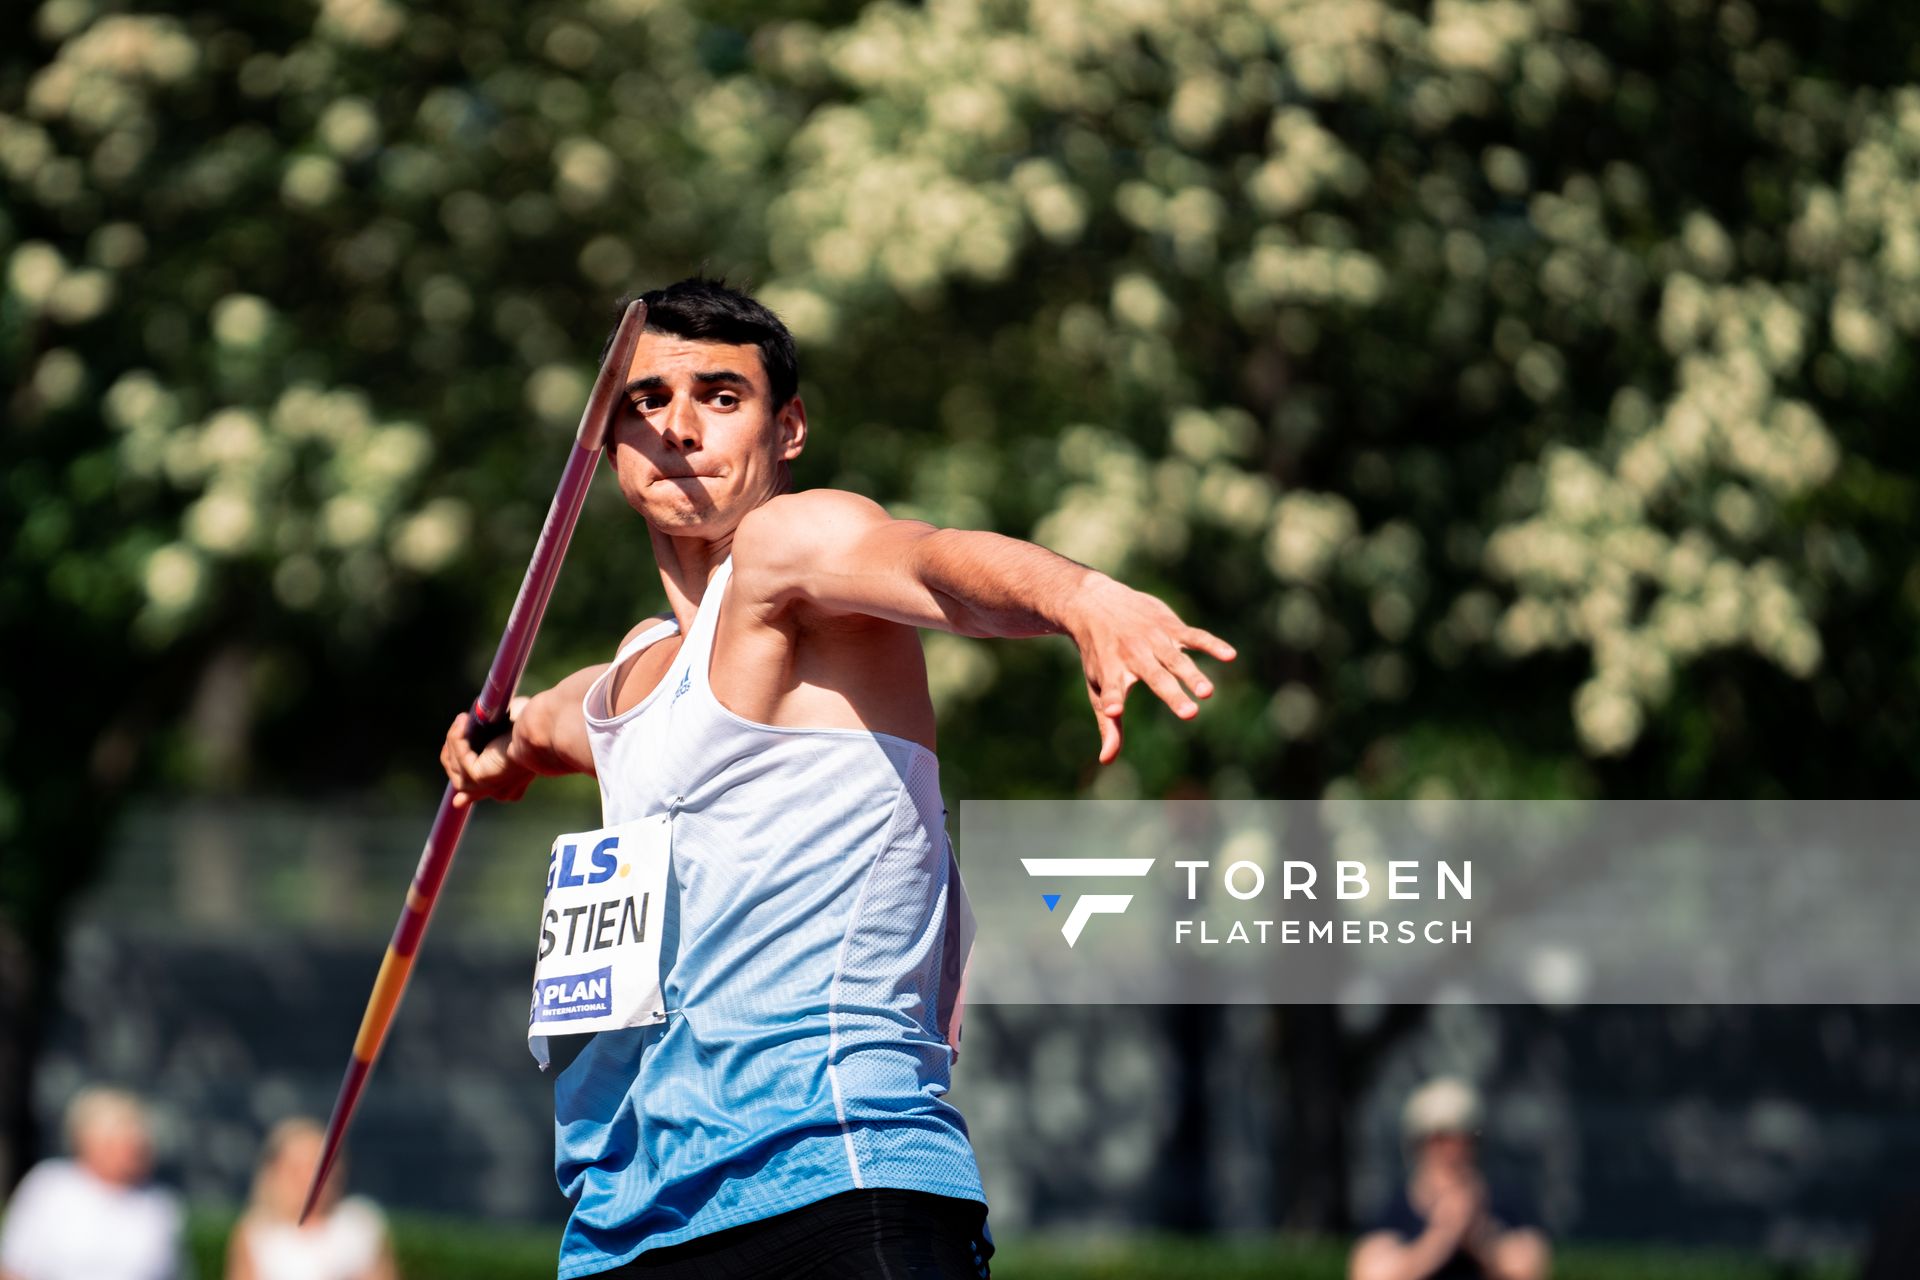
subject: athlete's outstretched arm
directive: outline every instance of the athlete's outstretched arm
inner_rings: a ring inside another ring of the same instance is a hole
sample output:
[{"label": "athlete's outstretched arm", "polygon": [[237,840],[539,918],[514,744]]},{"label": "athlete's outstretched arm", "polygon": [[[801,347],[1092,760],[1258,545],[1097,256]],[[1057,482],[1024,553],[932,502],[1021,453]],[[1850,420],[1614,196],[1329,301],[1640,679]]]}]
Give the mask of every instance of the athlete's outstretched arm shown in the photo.
[{"label": "athlete's outstretched arm", "polygon": [[1130,686],[1142,681],[1181,718],[1191,718],[1214,687],[1184,651],[1195,648],[1225,662],[1236,655],[1231,645],[1203,630],[1187,625],[1162,601],[1035,545],[992,533],[942,529],[919,521],[895,520],[869,499],[841,491],[815,490],[779,496],[746,516],[736,531],[733,547],[736,579],[756,598],[777,609],[795,600],[826,613],[863,614],[980,638],[1066,634],[1080,649],[1090,699],[1101,730],[1100,762],[1112,762],[1121,746],[1120,720]]},{"label": "athlete's outstretched arm", "polygon": [[608,664],[602,664],[577,671],[551,688],[535,695],[514,698],[509,710],[512,727],[476,751],[468,740],[469,715],[462,712],[451,724],[443,744],[440,761],[457,791],[452,804],[460,808],[486,797],[509,802],[521,799],[535,777],[595,772],[582,706],[586,691]]}]

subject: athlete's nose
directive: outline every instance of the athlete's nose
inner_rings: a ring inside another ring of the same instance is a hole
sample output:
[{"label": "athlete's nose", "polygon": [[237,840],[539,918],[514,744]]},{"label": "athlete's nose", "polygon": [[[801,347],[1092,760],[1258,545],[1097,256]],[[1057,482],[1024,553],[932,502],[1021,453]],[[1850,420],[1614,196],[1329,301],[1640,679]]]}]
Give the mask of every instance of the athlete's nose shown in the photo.
[{"label": "athlete's nose", "polygon": [[661,423],[662,437],[669,446],[683,452],[689,452],[699,447],[701,441],[699,416],[694,402],[689,398],[677,395],[670,401]]}]

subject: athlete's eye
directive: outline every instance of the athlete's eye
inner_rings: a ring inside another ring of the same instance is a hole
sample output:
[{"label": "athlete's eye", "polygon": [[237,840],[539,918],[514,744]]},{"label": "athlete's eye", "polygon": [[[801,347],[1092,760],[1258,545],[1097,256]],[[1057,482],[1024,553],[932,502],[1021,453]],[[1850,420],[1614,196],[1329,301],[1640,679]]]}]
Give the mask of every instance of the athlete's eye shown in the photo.
[{"label": "athlete's eye", "polygon": [[739,403],[739,398],[732,392],[723,391],[715,394],[712,398],[712,403],[723,409],[730,409],[736,407]]},{"label": "athlete's eye", "polygon": [[633,399],[632,404],[636,411],[644,413],[660,408],[665,403],[665,397],[658,395],[646,395]]}]

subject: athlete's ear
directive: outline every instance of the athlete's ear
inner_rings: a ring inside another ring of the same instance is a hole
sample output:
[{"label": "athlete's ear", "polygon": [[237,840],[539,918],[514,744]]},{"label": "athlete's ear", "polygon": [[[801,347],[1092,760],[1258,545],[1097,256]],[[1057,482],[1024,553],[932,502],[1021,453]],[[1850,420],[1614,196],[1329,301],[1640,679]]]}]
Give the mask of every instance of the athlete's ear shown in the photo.
[{"label": "athlete's ear", "polygon": [[776,428],[778,433],[781,461],[791,461],[798,457],[803,450],[808,436],[808,428],[805,405],[797,392],[776,414]]}]

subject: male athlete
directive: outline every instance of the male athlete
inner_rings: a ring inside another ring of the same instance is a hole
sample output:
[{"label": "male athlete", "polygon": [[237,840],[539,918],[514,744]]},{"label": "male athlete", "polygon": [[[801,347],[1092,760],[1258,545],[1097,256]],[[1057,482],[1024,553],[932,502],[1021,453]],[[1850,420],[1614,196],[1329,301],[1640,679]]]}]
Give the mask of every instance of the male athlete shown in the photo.
[{"label": "male athlete", "polygon": [[562,1243],[559,1275],[981,1278],[992,1250],[980,1175],[961,1115],[948,1102],[962,901],[939,793],[934,720],[917,628],[985,638],[1068,634],[1081,652],[1104,764],[1118,755],[1125,696],[1138,680],[1186,719],[1213,688],[1185,651],[1232,659],[1227,643],[1182,621],[1162,602],[1024,541],[891,518],[868,498],[833,490],[792,491],[789,467],[809,435],[792,336],[767,308],[720,283],[694,278],[642,295],[649,312],[612,430],[612,459],[625,500],[644,518],[671,613],[634,628],[614,659],[515,703],[511,733],[473,750],[463,715],[449,729],[441,759],[463,805],[480,798],[519,799],[536,775],[597,774],[607,830],[656,819],[671,826],[669,909],[659,958],[661,1021],[587,1036],[555,1056],[556,1174],[574,1206]]}]

